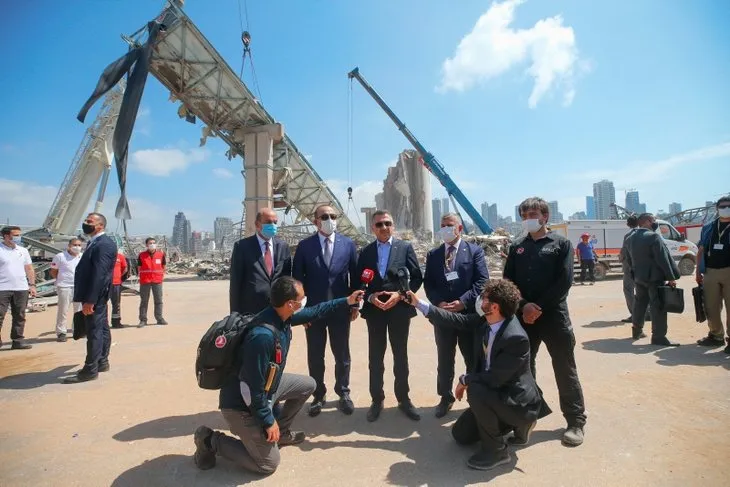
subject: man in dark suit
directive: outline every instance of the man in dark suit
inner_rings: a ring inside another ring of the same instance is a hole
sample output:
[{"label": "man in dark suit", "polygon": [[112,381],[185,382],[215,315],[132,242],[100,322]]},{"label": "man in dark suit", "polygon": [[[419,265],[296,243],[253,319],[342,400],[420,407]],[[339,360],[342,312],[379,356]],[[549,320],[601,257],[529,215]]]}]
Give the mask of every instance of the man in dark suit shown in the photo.
[{"label": "man in dark suit", "polygon": [[75,375],[65,380],[66,383],[78,383],[97,379],[99,372],[109,371],[109,355],[111,343],[111,333],[109,327],[107,308],[112,282],[112,277],[117,255],[117,245],[105,232],[107,222],[105,217],[98,213],[90,213],[82,225],[82,230],[90,239],[75,272],[73,302],[81,302],[87,339],[87,352],[84,367]]},{"label": "man in dark suit", "polygon": [[[452,312],[473,312],[475,301],[489,277],[483,250],[477,245],[466,242],[461,239],[463,227],[460,217],[452,212],[442,216],[439,234],[444,244],[430,251],[427,256],[424,280],[424,287],[429,301],[441,309]],[[441,399],[435,411],[436,417],[440,418],[446,415],[455,401],[452,391],[454,376],[454,361],[457,342],[468,371],[472,368],[473,334],[469,331],[463,331],[446,327],[434,327],[438,357],[437,374],[437,392]]]},{"label": "man in dark suit", "polygon": [[676,286],[676,280],[681,276],[677,265],[672,258],[662,238],[656,231],[658,227],[654,216],[649,213],[639,215],[638,228],[628,240],[626,257],[628,258],[628,265],[632,270],[636,288],[636,294],[632,318],[632,337],[636,340],[646,336],[643,332],[646,310],[651,302],[652,337],[650,344],[664,346],[678,346],[679,344],[671,341],[666,337],[667,331],[667,313],[663,310],[659,295],[658,287],[663,285]]},{"label": "man in dark suit", "polygon": [[[318,230],[316,234],[303,240],[298,244],[293,261],[293,277],[302,283],[308,299],[307,306],[311,306],[334,299],[348,296],[357,283],[357,251],[354,242],[346,236],[336,233],[337,213],[330,205],[321,205],[315,209],[314,222]],[[357,316],[357,307],[350,310],[344,309],[326,319],[313,321],[306,331],[309,375],[317,382],[309,412],[310,416],[318,416],[325,404],[326,387],[324,382],[325,366],[325,350],[329,333],[330,344],[335,360],[335,392],[340,398],[338,406],[343,413],[349,415],[354,412],[354,405],[350,397],[349,383],[351,362],[349,345],[350,321]]]},{"label": "man in dark suit", "polygon": [[391,345],[394,363],[393,370],[395,378],[394,388],[399,407],[410,419],[419,421],[420,417],[409,397],[409,388],[408,379],[409,373],[407,349],[410,321],[417,311],[402,300],[399,290],[398,269],[407,268],[410,274],[409,289],[415,293],[422,285],[422,275],[416,255],[410,243],[393,238],[395,227],[391,214],[386,210],[379,210],[373,214],[371,223],[373,232],[378,239],[361,250],[356,275],[360,276],[365,268],[374,271],[374,277],[366,292],[366,301],[361,312],[362,317],[366,319],[368,329],[369,351],[369,384],[372,403],[367,415],[368,422],[377,420],[383,408],[384,394],[383,388],[384,360],[388,337]]},{"label": "man in dark suit", "polygon": [[461,400],[466,391],[469,408],[461,415],[452,428],[452,435],[458,443],[467,445],[481,442],[481,449],[468,460],[467,465],[473,469],[488,470],[511,461],[504,436],[514,430],[515,436],[509,440],[513,444],[526,444],[538,419],[552,412],[546,404],[531,372],[529,337],[515,315],[521,298],[519,291],[513,283],[507,280],[493,280],[488,282],[475,307],[478,312],[467,315],[450,312],[418,300],[415,295],[410,294],[413,302],[435,326],[471,332],[474,336],[473,365],[466,374],[460,377],[456,390],[456,399]]},{"label": "man in dark suit", "polygon": [[256,234],[236,242],[232,252],[231,261],[229,295],[230,303],[230,312],[237,312],[243,314],[257,314],[268,306],[271,284],[279,277],[291,274],[292,263],[288,244],[282,240],[275,238],[278,228],[278,218],[276,212],[269,208],[263,208],[256,214]]}]

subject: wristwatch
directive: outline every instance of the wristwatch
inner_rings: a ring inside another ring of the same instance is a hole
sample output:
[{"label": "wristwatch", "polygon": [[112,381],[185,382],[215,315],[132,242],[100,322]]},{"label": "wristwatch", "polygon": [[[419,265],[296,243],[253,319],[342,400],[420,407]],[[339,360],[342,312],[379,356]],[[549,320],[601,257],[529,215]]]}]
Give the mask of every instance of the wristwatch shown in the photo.
[{"label": "wristwatch", "polygon": [[467,384],[465,380],[466,378],[466,374],[462,374],[459,378],[459,383],[464,386],[468,385]]}]

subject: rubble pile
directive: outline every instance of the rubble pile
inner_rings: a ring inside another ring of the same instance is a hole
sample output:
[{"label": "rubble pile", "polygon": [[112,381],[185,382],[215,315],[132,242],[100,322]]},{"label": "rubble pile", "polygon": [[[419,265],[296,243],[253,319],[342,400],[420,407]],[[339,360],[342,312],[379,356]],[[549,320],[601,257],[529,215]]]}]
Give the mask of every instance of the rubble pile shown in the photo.
[{"label": "rubble pile", "polygon": [[204,280],[209,280],[228,279],[230,275],[230,261],[221,259],[199,259],[182,257],[175,262],[170,262],[167,268],[167,272],[171,274],[184,274],[189,275],[193,273]]}]

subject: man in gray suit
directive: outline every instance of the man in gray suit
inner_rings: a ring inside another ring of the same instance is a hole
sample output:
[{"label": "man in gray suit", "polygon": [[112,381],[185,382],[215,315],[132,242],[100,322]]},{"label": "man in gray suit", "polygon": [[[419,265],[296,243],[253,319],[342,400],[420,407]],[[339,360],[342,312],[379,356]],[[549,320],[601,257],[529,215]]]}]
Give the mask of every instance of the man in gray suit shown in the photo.
[{"label": "man in gray suit", "polygon": [[628,250],[628,243],[630,238],[636,231],[638,224],[638,216],[632,213],[627,219],[627,225],[630,229],[624,237],[623,244],[619,256],[619,260],[622,264],[623,280],[623,291],[629,313],[628,318],[620,320],[625,323],[633,323],[633,313],[635,297],[635,285],[634,280],[627,256]]},{"label": "man in gray suit", "polygon": [[667,313],[663,310],[659,297],[658,287],[667,284],[672,287],[676,286],[676,281],[680,276],[679,270],[672,258],[661,236],[656,233],[658,226],[653,215],[649,213],[643,213],[639,217],[637,229],[627,242],[628,246],[627,258],[629,266],[632,270],[636,288],[636,296],[632,315],[633,331],[633,340],[644,338],[643,327],[647,308],[651,302],[652,339],[650,344],[664,346],[679,346],[677,342],[672,342],[666,337],[667,329]]}]

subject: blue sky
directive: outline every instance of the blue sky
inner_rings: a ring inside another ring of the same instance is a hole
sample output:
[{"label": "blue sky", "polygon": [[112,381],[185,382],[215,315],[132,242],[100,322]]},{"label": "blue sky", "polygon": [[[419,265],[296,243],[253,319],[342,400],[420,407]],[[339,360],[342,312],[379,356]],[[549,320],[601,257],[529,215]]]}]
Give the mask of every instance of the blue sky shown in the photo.
[{"label": "blue sky", "polygon": [[[377,0],[366,2],[323,1],[319,2],[248,0],[248,21],[262,101],[345,204],[345,189],[351,181],[357,207],[369,205],[389,166],[409,144],[359,86],[353,86],[354,122],[353,161],[347,164],[348,71],[356,65],[428,149],[436,155],[474,204],[497,202],[500,214],[512,216],[514,205],[531,194],[558,201],[565,215],[581,210],[595,180],[614,179],[620,204],[625,189],[636,188],[653,212],[677,200],[687,207],[699,206],[730,190],[730,40],[727,35],[730,13],[723,2],[703,0],[585,2],[580,0],[477,1]],[[0,77],[4,116],[0,121],[0,220],[40,225],[95,110],[82,125],[74,117],[93,89],[103,68],[127,49],[119,35],[132,33],[161,11],[162,0],[107,0],[63,2],[39,0],[7,4],[0,32],[0,52],[6,68]],[[133,233],[171,233],[174,212],[186,211],[195,229],[211,230],[214,216],[240,217],[243,186],[239,160],[227,161],[223,144],[214,139],[198,150],[200,128],[181,121],[160,82],[149,77],[132,143],[128,187],[134,219],[129,225]],[[241,62],[240,24],[237,0],[187,0],[185,10],[237,73]],[[111,215],[118,191],[112,179],[105,209]],[[434,182],[434,196],[445,193]]]}]

